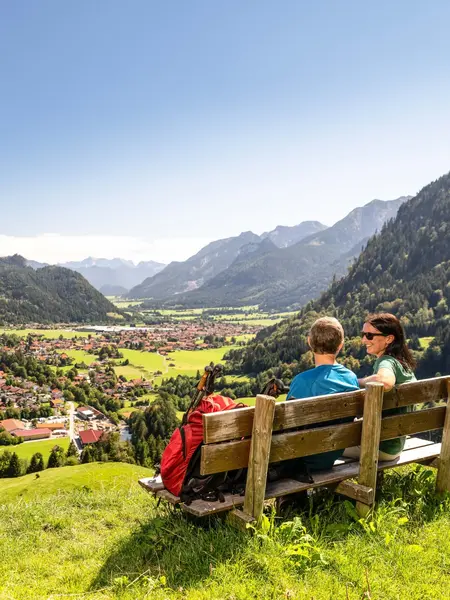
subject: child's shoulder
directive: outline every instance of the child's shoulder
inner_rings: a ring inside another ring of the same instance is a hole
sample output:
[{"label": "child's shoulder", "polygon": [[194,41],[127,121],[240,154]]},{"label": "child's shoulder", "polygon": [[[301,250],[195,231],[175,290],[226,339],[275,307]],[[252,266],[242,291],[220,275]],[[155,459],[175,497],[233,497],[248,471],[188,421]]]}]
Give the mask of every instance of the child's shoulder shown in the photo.
[{"label": "child's shoulder", "polygon": [[351,381],[358,381],[355,373],[343,365],[341,364],[336,364],[335,367],[336,367],[336,371],[339,375],[339,377],[347,379]]}]

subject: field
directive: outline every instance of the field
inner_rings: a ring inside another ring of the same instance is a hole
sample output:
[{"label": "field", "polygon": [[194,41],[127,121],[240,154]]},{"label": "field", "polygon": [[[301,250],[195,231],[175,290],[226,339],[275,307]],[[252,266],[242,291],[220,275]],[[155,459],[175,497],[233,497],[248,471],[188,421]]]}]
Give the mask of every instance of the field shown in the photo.
[{"label": "field", "polygon": [[[258,305],[252,306],[241,307],[242,312],[229,314],[215,314],[211,317],[215,320],[226,321],[236,323],[252,325],[264,327],[272,325],[296,313],[291,312],[269,313],[258,310]],[[157,314],[178,321],[200,319],[204,311],[212,310],[205,308],[189,308],[187,309],[150,309],[141,311],[141,314],[153,315]],[[135,307],[145,301],[129,301],[118,298],[109,298],[117,307],[123,310],[129,307]],[[138,312],[133,314],[139,315]]]},{"label": "field", "polygon": [[[401,479],[393,472],[387,475],[386,492],[373,516],[361,522],[353,518],[353,503],[335,500],[329,495],[317,497],[306,511],[299,509],[283,520],[265,521],[265,527],[256,537],[229,528],[219,517],[199,525],[178,511],[168,510],[163,503],[157,508],[155,500],[138,487],[137,478],[150,473],[147,469],[120,463],[93,464],[42,471],[38,480],[33,475],[2,481],[0,491],[2,526],[0,541],[0,599],[5,600],[68,600],[73,597],[94,600],[288,600],[435,600],[448,598],[450,583],[450,522],[449,503],[438,504],[431,493],[433,478],[410,477],[407,470]],[[388,498],[404,498],[394,502]]]},{"label": "field", "polygon": [[[155,379],[155,383],[160,384],[163,378],[175,377],[179,375],[195,376],[198,371],[202,372],[205,366],[211,362],[216,363],[222,362],[225,354],[236,346],[227,346],[222,348],[193,351],[188,351],[178,350],[171,353],[166,357],[166,366],[167,370],[162,377]],[[176,365],[173,367],[169,366],[171,363]]]},{"label": "field", "polygon": [[51,339],[57,339],[61,336],[66,339],[71,339],[76,336],[79,337],[87,337],[90,335],[97,335],[92,333],[61,329],[1,329],[0,334],[5,333],[14,334],[23,337],[27,336],[30,334],[42,335],[46,338]]},{"label": "field", "polygon": [[[222,361],[224,354],[236,346],[227,346],[222,348],[192,351],[188,351],[178,350],[168,354],[167,356],[162,356],[156,353],[142,352],[138,350],[120,349],[120,351],[123,355],[123,359],[118,359],[118,363],[128,358],[130,364],[126,366],[116,366],[115,371],[117,375],[124,375],[127,379],[143,377],[154,380],[155,384],[160,385],[162,378],[176,377],[178,374],[182,375],[195,376],[198,370],[202,371],[206,365],[212,362],[216,363]],[[158,370],[164,374],[158,377],[154,377],[154,372]],[[174,364],[174,367],[170,367],[169,364]]]},{"label": "field", "polygon": [[[61,447],[66,451],[70,441],[68,437],[63,438],[58,438],[27,442],[14,446],[4,446],[0,447],[0,452],[6,451],[15,452],[20,459],[25,459],[30,460],[33,454],[38,452],[42,453],[45,461],[47,461],[51,451],[54,446],[57,445]],[[3,481],[0,485],[3,485]]]}]

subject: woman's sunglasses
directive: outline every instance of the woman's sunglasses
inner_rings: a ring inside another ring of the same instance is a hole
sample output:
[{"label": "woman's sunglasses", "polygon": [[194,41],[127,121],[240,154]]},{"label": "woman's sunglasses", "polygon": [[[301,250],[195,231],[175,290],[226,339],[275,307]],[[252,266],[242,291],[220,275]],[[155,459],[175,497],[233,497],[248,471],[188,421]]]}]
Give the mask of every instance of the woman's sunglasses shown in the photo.
[{"label": "woman's sunglasses", "polygon": [[364,338],[364,335],[367,339],[367,340],[371,341],[377,336],[381,336],[386,337],[387,335],[388,334],[378,333],[366,332],[362,331],[361,334],[361,338]]}]

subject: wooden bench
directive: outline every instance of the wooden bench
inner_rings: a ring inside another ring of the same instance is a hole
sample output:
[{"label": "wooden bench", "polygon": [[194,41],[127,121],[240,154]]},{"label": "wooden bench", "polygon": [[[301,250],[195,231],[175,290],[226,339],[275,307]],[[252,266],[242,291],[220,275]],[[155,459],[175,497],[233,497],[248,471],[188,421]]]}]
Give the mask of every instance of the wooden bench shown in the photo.
[{"label": "wooden bench", "polygon": [[[248,467],[245,496],[225,494],[225,502],[194,500],[190,505],[180,504],[180,499],[170,494],[158,480],[146,478],[139,481],[140,485],[160,498],[179,505],[187,512],[199,517],[230,510],[230,521],[237,525],[258,521],[262,513],[265,500],[317,487],[333,486],[335,491],[356,500],[358,513],[365,516],[373,505],[378,471],[411,463],[427,464],[437,468],[437,492],[450,491],[450,377],[440,377],[401,385],[385,395],[382,383],[368,383],[366,390],[279,403],[269,396],[257,396],[255,406],[221,413],[203,415],[204,444],[201,453],[201,474],[206,475]],[[313,483],[304,483],[289,478],[266,484],[269,463],[350,447],[361,445],[360,461],[348,459],[338,460],[331,470],[313,473]],[[400,457],[393,461],[378,461],[379,441],[406,436],[443,428],[442,444],[411,437]],[[396,415],[382,417],[382,410],[426,403],[434,407]],[[361,416],[362,420],[341,424],[320,426],[321,422]]]}]

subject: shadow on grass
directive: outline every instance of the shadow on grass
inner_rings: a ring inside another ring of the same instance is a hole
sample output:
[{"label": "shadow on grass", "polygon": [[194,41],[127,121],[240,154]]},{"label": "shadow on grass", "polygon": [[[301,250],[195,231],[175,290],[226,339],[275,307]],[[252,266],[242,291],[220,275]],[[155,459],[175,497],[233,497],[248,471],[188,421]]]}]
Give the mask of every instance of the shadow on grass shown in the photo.
[{"label": "shadow on grass", "polygon": [[225,524],[222,518],[218,516],[200,520],[192,518],[180,511],[160,506],[154,519],[141,523],[137,530],[111,553],[90,586],[91,591],[117,584],[117,579],[125,577],[130,583],[141,576],[158,577],[164,576],[171,588],[188,588],[208,578],[215,567],[239,555],[250,536],[243,535]]},{"label": "shadow on grass", "polygon": [[[131,535],[120,543],[109,556],[90,586],[92,591],[117,585],[121,577],[127,586],[140,578],[163,578],[172,589],[189,589],[209,579],[212,572],[220,566],[230,562],[240,564],[242,572],[254,576],[260,565],[251,559],[258,547],[250,535],[243,534],[226,525],[221,518],[217,516],[202,520],[191,518],[181,511],[160,506],[152,519],[140,523]],[[435,473],[426,467],[411,466],[387,472],[383,486],[383,492],[374,512],[368,519],[373,519],[380,536],[398,526],[398,517],[408,516],[409,527],[416,528],[438,517],[444,510],[450,510],[450,494],[445,499],[435,494]],[[367,528],[357,515],[352,502],[327,490],[321,490],[289,508],[282,517],[275,519],[275,524],[299,518],[307,533],[324,544],[334,541],[344,541],[353,531],[363,535]],[[275,539],[282,545],[274,547],[282,551],[284,541],[275,534]],[[269,571],[265,576],[270,577]]]}]

